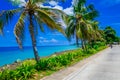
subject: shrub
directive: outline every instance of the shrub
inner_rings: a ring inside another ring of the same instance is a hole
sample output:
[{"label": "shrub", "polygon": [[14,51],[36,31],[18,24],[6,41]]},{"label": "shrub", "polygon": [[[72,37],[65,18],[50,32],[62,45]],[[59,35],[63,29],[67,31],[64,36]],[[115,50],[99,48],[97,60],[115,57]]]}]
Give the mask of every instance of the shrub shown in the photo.
[{"label": "shrub", "polygon": [[18,73],[17,77],[22,80],[26,80],[28,78],[32,77],[33,75],[36,71],[33,65],[26,64],[22,64],[22,65],[15,70],[18,71],[19,75]]},{"label": "shrub", "polygon": [[10,70],[9,70],[5,69],[7,70],[2,71],[0,75],[0,79],[3,80],[10,80],[11,79],[10,74]]},{"label": "shrub", "polygon": [[[30,63],[30,61],[29,62],[28,61],[23,62],[21,65],[22,65],[16,68],[15,70],[8,70],[8,69],[4,70],[2,72],[0,72],[0,80],[27,80],[28,78],[31,78],[32,76],[37,71],[35,70],[33,63]],[[31,62],[32,62],[32,61]]]},{"label": "shrub", "polygon": [[88,52],[89,54],[93,54],[97,52],[96,50],[92,48],[93,49],[89,49]]}]

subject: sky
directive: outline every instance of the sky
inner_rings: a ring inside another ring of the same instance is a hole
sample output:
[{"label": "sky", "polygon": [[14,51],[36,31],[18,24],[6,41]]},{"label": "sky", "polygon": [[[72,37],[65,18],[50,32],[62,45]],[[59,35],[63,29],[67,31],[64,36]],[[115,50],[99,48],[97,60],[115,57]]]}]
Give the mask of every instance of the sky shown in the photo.
[{"label": "sky", "polygon": [[[120,28],[120,0],[87,0],[87,4],[94,4],[95,8],[97,9],[99,13],[99,17],[96,18],[96,20],[98,20],[100,22],[99,25],[101,29],[104,29],[105,27],[110,25],[111,26],[116,30],[118,36],[120,36],[120,30],[119,32]],[[66,45],[74,43],[75,39],[72,39],[71,42],[68,41],[65,36],[64,36],[60,33],[55,31],[51,31],[48,29],[47,28],[45,33],[39,32],[38,36],[37,37],[37,45],[39,46],[56,45]],[[10,23],[10,24],[5,26],[4,30],[4,34],[2,37],[0,34],[0,47],[5,47],[18,46],[16,42],[15,36],[14,36],[13,32],[16,21],[17,23],[18,17],[14,17],[14,18]],[[73,0],[67,0],[63,3],[57,3],[54,1],[52,1],[48,4],[52,5],[50,6],[47,5],[46,7],[50,7],[55,8],[62,10],[68,14],[73,14],[72,11],[73,10],[72,6]],[[13,6],[11,3],[6,0],[1,0],[0,5],[0,11],[4,10],[8,10],[12,9],[17,8],[17,6]],[[25,34],[25,37],[24,46],[31,46],[31,40],[29,35],[27,31]],[[21,0],[22,4],[18,6],[20,7],[24,5],[24,0]],[[45,5],[39,5],[45,7]],[[11,0],[13,1],[15,0]]]}]

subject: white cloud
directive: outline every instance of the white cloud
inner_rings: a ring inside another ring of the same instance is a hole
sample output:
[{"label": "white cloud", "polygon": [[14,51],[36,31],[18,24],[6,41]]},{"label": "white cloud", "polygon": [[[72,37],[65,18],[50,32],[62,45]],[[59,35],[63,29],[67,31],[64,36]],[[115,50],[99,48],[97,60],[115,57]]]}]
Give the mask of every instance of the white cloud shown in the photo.
[{"label": "white cloud", "polygon": [[26,2],[25,0],[20,0],[21,2],[21,4],[19,4],[19,7],[21,7],[25,6]]},{"label": "white cloud", "polygon": [[58,5],[57,5],[52,8],[56,9],[63,10],[63,7]]},{"label": "white cloud", "polygon": [[25,0],[10,0],[13,2],[17,3],[19,7],[21,7],[25,6],[26,2]]},{"label": "white cloud", "polygon": [[52,38],[50,42],[55,42],[53,43],[59,42],[57,40],[53,38],[53,40]]},{"label": "white cloud", "polygon": [[58,5],[52,6],[44,6],[43,4],[39,4],[40,7],[48,8],[52,8],[56,9],[63,10],[63,7]]},{"label": "white cloud", "polygon": [[48,3],[52,6],[55,6],[59,4],[57,3],[59,2],[51,1]]},{"label": "white cloud", "polygon": [[77,4],[79,0],[72,0],[71,4],[74,5],[76,2]]},{"label": "white cloud", "polygon": [[71,15],[73,15],[73,7],[72,6],[63,10],[66,14]]},{"label": "white cloud", "polygon": [[53,8],[50,6],[45,6],[42,4],[38,4],[38,6],[46,8]]},{"label": "white cloud", "polygon": [[39,37],[39,39],[44,39],[44,37]]},{"label": "white cloud", "polygon": [[50,6],[44,6],[43,4],[39,4],[40,7],[51,8],[62,10],[63,10],[63,7],[58,5],[59,4],[54,1],[50,1],[49,5],[50,3]]},{"label": "white cloud", "polygon": [[[65,12],[66,14],[71,15],[73,14],[73,7],[71,6],[65,9],[63,9],[63,7],[58,4],[58,3],[54,1],[51,1],[49,2],[50,6],[44,6],[43,4],[39,4],[40,7],[52,8],[61,10]],[[74,0],[72,2],[73,5],[74,1]]]},{"label": "white cloud", "polygon": [[25,3],[22,3],[18,6],[21,7],[25,6]]},{"label": "white cloud", "polygon": [[66,14],[71,15],[73,15],[73,6],[75,2],[75,0],[72,0],[71,4],[73,4],[71,6],[63,10]]},{"label": "white cloud", "polygon": [[57,43],[58,41],[57,40],[53,38],[49,40],[44,38],[44,39],[39,40],[39,43]]}]

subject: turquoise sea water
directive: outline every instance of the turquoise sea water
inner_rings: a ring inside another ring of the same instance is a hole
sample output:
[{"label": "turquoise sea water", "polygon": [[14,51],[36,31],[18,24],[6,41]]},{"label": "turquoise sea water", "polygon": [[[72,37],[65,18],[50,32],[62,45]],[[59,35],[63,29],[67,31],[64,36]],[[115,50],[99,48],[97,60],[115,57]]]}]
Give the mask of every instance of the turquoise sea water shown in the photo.
[{"label": "turquoise sea water", "polygon": [[[6,64],[10,64],[16,61],[17,59],[24,60],[28,58],[34,58],[34,56],[33,51],[31,47],[26,47],[22,50],[21,50],[17,47],[2,47],[4,48],[0,48],[0,66],[2,66]],[[56,52],[61,52],[62,51],[75,49],[78,47],[71,45],[72,46],[68,45],[66,46],[52,46],[38,47],[39,56],[43,57],[51,55],[55,53]]]}]

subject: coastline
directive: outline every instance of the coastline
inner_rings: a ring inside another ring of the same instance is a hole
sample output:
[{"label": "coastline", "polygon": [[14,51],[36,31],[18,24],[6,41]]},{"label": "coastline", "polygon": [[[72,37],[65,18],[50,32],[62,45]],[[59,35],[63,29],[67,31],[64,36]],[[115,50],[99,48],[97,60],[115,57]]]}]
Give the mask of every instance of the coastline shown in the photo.
[{"label": "coastline", "polygon": [[[8,64],[12,64],[16,61],[18,60],[23,61],[30,58],[30,59],[33,58],[34,58],[33,50],[32,47],[27,47],[22,50],[21,50],[17,47],[13,47],[9,48],[10,47],[6,48],[3,49],[1,48],[3,50],[0,50],[0,60],[1,64],[0,62],[0,67],[5,65]],[[55,53],[57,53],[68,50],[72,50],[77,49],[77,47],[72,45],[70,46],[66,45],[64,46],[55,46],[49,47],[51,46],[42,47],[38,47],[39,56],[42,57],[50,56]]]},{"label": "coastline", "polygon": [[[11,64],[6,64],[2,66],[0,66],[0,71],[4,71],[2,70],[7,69],[13,70],[17,68],[16,67],[21,65],[24,61],[30,60],[34,60],[35,62],[35,59],[33,58],[27,58],[29,59],[21,60],[23,61],[19,60],[17,62],[17,60]],[[53,56],[57,56],[65,53],[77,50],[78,49],[73,49],[75,50],[65,50],[60,52],[56,52],[50,55],[45,57],[41,57],[41,59],[44,58],[48,58]]]}]

